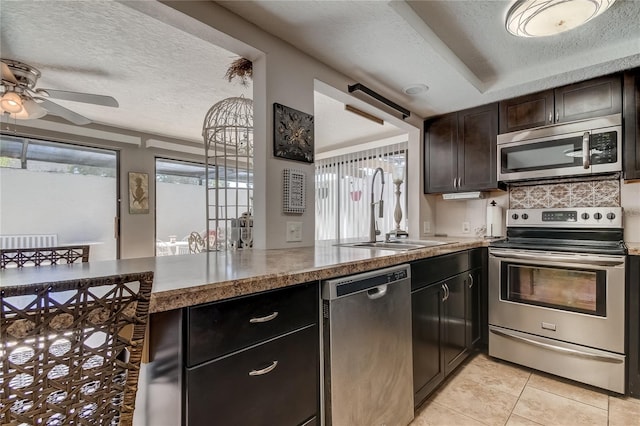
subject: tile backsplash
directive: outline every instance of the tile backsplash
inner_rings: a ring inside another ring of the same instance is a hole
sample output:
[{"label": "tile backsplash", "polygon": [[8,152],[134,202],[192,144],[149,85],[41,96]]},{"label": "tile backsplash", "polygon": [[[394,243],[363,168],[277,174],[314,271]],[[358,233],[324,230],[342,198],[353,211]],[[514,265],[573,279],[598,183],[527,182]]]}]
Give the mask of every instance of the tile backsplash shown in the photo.
[{"label": "tile backsplash", "polygon": [[523,208],[555,208],[578,207],[612,207],[621,205],[620,192],[620,181],[616,179],[603,180],[557,183],[541,184],[513,187],[509,191],[509,205],[510,209]]}]

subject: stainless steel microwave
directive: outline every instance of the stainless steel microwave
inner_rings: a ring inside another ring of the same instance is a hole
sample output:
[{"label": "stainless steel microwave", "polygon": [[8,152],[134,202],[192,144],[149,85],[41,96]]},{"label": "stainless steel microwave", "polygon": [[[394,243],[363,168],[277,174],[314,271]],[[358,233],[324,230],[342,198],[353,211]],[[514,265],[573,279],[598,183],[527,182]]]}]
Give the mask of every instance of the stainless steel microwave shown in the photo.
[{"label": "stainless steel microwave", "polygon": [[622,120],[621,113],[598,118],[552,125],[498,135],[497,140],[497,173],[499,181],[512,181],[553,177],[573,176],[615,172],[622,171]]}]

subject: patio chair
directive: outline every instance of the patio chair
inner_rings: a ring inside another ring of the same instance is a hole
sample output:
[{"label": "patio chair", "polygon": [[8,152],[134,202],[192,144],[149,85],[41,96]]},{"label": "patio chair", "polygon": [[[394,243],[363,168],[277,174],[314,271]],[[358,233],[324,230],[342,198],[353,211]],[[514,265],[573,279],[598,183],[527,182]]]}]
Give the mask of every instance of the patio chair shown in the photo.
[{"label": "patio chair", "polygon": [[156,256],[166,256],[171,255],[173,254],[170,249],[170,248],[167,243],[160,240],[156,240]]},{"label": "patio chair", "polygon": [[188,238],[189,248],[189,253],[198,253],[202,252],[205,248],[205,241],[203,237],[198,232],[194,231],[195,232],[191,232]]},{"label": "patio chair", "polygon": [[74,263],[79,261],[88,263],[90,247],[89,245],[77,245],[75,246],[64,246],[36,248],[24,248],[4,249],[0,250],[0,269],[4,269],[14,267],[21,268],[27,266],[39,266]]},{"label": "patio chair", "polygon": [[132,421],[153,277],[152,271],[112,276],[6,287],[0,292],[0,353],[4,354],[0,367],[0,424],[55,425],[131,425]]}]

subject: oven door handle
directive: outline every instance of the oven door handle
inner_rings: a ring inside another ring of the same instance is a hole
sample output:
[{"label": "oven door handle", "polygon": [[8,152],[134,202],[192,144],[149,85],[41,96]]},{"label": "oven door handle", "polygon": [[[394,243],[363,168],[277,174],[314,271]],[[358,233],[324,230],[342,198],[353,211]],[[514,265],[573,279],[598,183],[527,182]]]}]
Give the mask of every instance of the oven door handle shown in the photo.
[{"label": "oven door handle", "polygon": [[522,260],[557,262],[557,263],[564,262],[602,266],[615,266],[624,264],[624,257],[612,259],[608,259],[597,256],[592,256],[584,255],[578,256],[549,254],[531,254],[519,252],[503,251],[492,250],[490,255],[495,257]]},{"label": "oven door handle", "polygon": [[502,337],[545,349],[581,358],[584,358],[604,362],[618,364],[623,363],[623,360],[616,358],[582,351],[570,348],[565,348],[523,337],[514,335],[491,328],[490,332]]}]

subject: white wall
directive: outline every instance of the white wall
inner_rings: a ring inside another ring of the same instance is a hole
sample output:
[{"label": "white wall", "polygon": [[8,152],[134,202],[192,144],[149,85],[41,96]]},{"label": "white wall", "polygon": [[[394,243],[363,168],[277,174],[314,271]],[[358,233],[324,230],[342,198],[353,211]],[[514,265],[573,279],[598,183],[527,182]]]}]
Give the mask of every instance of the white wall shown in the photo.
[{"label": "white wall", "polygon": [[[255,175],[267,177],[263,180],[257,178],[254,190],[255,220],[255,246],[259,248],[276,248],[314,245],[315,215],[312,200],[308,202],[306,212],[301,216],[295,216],[295,221],[303,222],[303,241],[299,243],[285,243],[286,223],[293,218],[282,213],[282,171],[286,168],[302,169],[307,175],[307,194],[314,193],[314,169],[312,164],[282,160],[273,156],[273,102],[280,103],[313,115],[314,101],[314,80],[319,80],[346,93],[348,85],[355,81],[339,73],[280,40],[268,34],[234,14],[212,2],[199,2],[183,1],[164,3],[211,27],[262,52],[254,61],[254,119]],[[375,90],[385,92],[376,81],[358,81]],[[412,116],[409,120],[416,129],[422,127],[422,118]],[[410,145],[420,140],[418,130],[410,138]],[[409,181],[409,189],[417,198],[418,192]],[[190,23],[190,32],[195,33],[194,24]],[[231,45],[220,45],[233,51]],[[198,36],[207,37],[200,32]]]},{"label": "white wall", "polygon": [[112,259],[116,258],[116,241],[114,237],[113,226],[116,209],[116,178],[30,171],[28,170],[0,168],[0,234],[58,234],[58,245],[78,244],[90,242],[100,244],[91,244],[89,261]]},{"label": "white wall", "polygon": [[[486,198],[475,200],[462,200],[458,201],[448,200],[443,200],[441,196],[431,196],[435,205],[434,214],[432,217],[435,222],[435,228],[433,221],[431,226],[435,234],[447,234],[448,236],[463,237],[482,236],[486,235],[486,210],[487,206],[491,201],[495,200],[497,205],[503,207],[503,223],[508,205],[508,193],[503,191],[495,191],[488,193]],[[462,222],[469,222],[470,228],[470,233],[463,233],[462,226]],[[502,235],[506,235],[506,230],[503,225]]]}]

